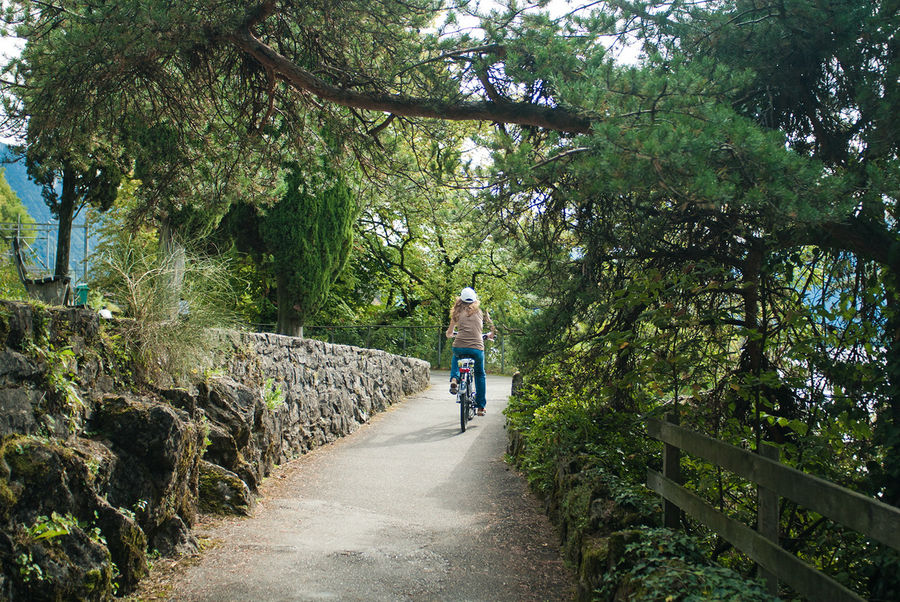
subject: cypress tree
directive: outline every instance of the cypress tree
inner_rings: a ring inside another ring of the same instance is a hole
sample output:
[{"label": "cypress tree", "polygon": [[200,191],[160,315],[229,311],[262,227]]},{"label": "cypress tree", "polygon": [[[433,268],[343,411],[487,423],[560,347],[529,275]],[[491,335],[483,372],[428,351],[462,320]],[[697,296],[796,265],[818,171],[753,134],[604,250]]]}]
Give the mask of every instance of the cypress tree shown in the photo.
[{"label": "cypress tree", "polygon": [[277,289],[278,316],[277,333],[302,337],[302,327],[307,318],[316,312],[326,300],[329,290],[346,263],[351,245],[356,207],[354,195],[342,178],[332,176],[332,183],[327,186],[315,187],[306,179],[298,165],[290,166],[286,180],[287,190],[280,200],[263,219],[260,230],[264,244],[272,255]]}]

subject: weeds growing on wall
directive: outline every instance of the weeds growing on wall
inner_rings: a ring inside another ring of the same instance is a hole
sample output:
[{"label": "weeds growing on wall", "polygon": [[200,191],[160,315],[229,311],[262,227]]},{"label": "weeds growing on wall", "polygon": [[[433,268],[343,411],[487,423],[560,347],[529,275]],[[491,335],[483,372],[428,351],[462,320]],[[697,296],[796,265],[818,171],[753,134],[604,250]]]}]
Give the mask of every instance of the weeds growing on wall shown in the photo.
[{"label": "weeds growing on wall", "polygon": [[188,252],[178,256],[160,254],[154,242],[136,235],[126,235],[104,245],[98,279],[114,304],[121,308],[126,319],[121,321],[120,329],[123,344],[133,350],[135,362],[141,372],[138,376],[151,381],[179,381],[186,378],[199,378],[209,369],[219,341],[213,329],[234,326],[231,310],[233,295],[232,283],[224,260],[202,256]]},{"label": "weeds growing on wall", "polygon": [[66,416],[68,431],[74,433],[80,421],[85,405],[75,381],[75,373],[77,362],[73,351],[69,346],[57,350],[48,342],[45,348],[35,344],[31,346],[30,350],[33,355],[42,361],[46,368],[45,372],[47,389],[52,394],[57,407],[53,408]]}]

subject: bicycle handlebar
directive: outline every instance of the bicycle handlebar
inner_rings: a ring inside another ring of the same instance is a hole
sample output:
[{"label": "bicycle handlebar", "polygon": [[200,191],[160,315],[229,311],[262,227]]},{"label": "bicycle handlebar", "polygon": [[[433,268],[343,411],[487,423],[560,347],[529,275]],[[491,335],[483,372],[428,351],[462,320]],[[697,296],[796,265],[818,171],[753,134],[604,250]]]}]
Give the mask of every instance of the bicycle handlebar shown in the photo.
[{"label": "bicycle handlebar", "polygon": [[[481,336],[483,340],[488,339],[491,335],[491,333],[482,333]],[[454,337],[458,336],[458,331],[454,330],[452,334],[453,338]]]}]

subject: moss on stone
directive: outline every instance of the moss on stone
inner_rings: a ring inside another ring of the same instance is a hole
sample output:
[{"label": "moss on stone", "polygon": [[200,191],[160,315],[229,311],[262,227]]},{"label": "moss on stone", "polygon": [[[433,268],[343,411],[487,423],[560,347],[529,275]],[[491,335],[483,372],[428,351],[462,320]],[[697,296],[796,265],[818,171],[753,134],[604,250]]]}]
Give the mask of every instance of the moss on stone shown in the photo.
[{"label": "moss on stone", "polygon": [[610,556],[609,537],[588,536],[583,539],[580,556],[581,561],[577,568],[578,572],[578,600],[592,600],[592,592],[598,587],[613,561]]},{"label": "moss on stone", "polygon": [[18,490],[20,486],[10,482],[11,470],[6,458],[7,454],[12,450],[19,450],[21,443],[17,442],[24,438],[23,436],[13,436],[5,438],[0,445],[0,515],[4,520],[8,518],[12,509],[18,501]]},{"label": "moss on stone", "polygon": [[602,575],[608,569],[610,556],[609,541],[608,537],[586,537],[583,542],[581,554],[582,562],[579,568],[579,576],[584,581],[591,581]]},{"label": "moss on stone", "polygon": [[4,342],[8,340],[11,329],[11,324],[13,313],[8,306],[4,304],[5,305],[0,305],[0,341]]},{"label": "moss on stone", "polygon": [[93,569],[86,572],[82,584],[82,588],[85,593],[92,593],[109,592],[112,588],[112,564],[97,569]]},{"label": "moss on stone", "polygon": [[204,512],[225,515],[251,515],[253,504],[253,499],[248,487],[237,475],[223,468],[203,461],[200,468],[199,481],[200,507]]},{"label": "moss on stone", "polygon": [[10,472],[27,479],[34,477],[44,471],[45,464],[38,461],[34,456],[33,452],[35,442],[32,437],[24,435],[15,435],[5,440],[0,450],[0,454],[5,462]]},{"label": "moss on stone", "polygon": [[52,315],[46,306],[42,304],[31,302],[33,338],[35,344],[41,347],[45,347],[49,344],[50,338],[50,326],[52,322]]},{"label": "moss on stone", "polygon": [[121,584],[129,589],[133,587],[150,572],[147,560],[147,539],[142,530],[135,524],[129,524],[120,530],[116,538],[117,558],[119,570],[125,581]]},{"label": "moss on stone", "polygon": [[199,467],[200,460],[205,450],[204,445],[205,435],[203,426],[196,421],[186,421],[185,444],[183,452],[177,463],[176,469],[178,474],[182,477],[179,481],[188,484],[182,491],[176,493],[180,498],[174,501],[179,514],[190,524],[194,523],[197,501],[194,496],[194,492],[198,490],[202,473]]}]

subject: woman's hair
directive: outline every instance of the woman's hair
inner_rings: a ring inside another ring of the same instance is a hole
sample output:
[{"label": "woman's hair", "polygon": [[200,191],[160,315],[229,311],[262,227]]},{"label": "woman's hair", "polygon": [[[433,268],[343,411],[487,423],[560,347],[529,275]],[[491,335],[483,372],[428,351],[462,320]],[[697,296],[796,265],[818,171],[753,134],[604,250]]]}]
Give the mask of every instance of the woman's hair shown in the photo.
[{"label": "woman's hair", "polygon": [[452,319],[458,322],[459,318],[463,310],[467,311],[467,315],[471,315],[480,310],[480,304],[479,300],[469,303],[464,302],[461,298],[457,298],[451,310],[450,314]]}]

